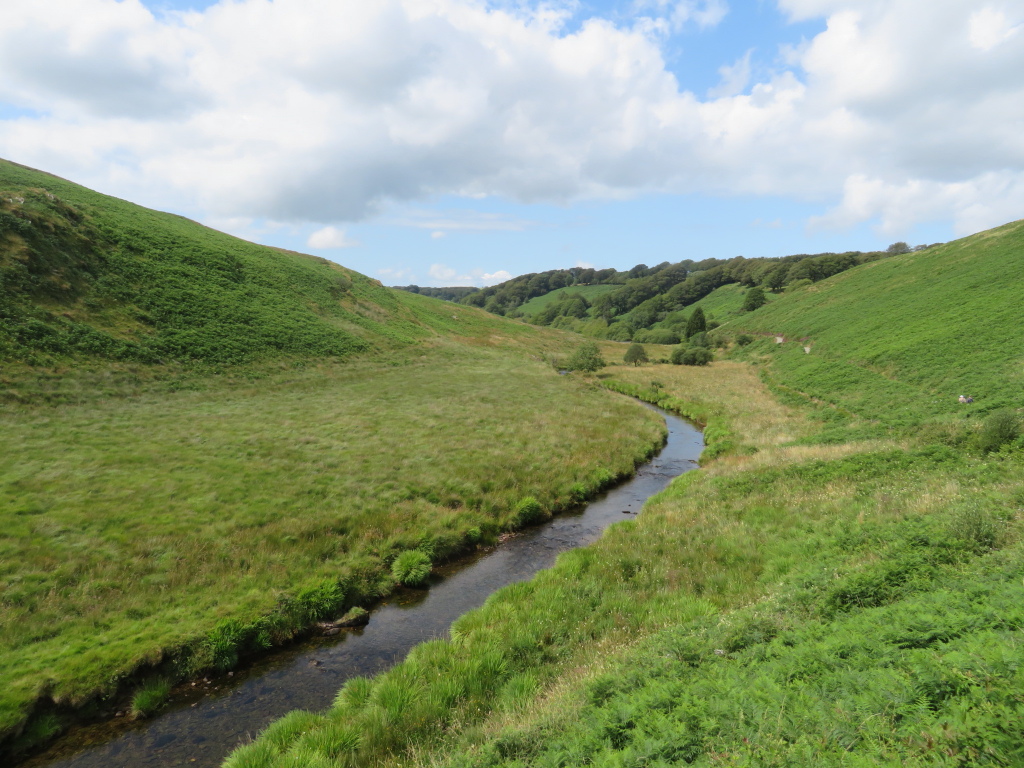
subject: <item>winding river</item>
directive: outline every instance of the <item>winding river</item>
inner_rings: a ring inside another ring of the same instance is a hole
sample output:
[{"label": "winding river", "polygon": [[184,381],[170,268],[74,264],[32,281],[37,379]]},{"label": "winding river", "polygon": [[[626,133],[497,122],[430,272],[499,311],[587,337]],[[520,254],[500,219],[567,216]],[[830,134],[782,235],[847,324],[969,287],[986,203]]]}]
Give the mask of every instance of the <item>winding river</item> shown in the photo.
[{"label": "winding river", "polygon": [[275,653],[245,669],[177,690],[169,707],[159,716],[149,721],[127,722],[123,718],[74,728],[45,752],[21,764],[26,768],[160,768],[187,766],[215,768],[237,745],[249,740],[270,722],[291,710],[328,708],[341,685],[351,677],[377,673],[400,661],[418,642],[446,635],[450,624],[462,614],[482,604],[490,594],[502,586],[527,579],[552,564],[559,553],[595,542],[608,525],[638,513],[648,497],[664,489],[674,477],[695,468],[704,443],[699,430],[676,416],[657,409],[665,418],[669,431],[667,443],[658,456],[638,470],[637,475],[594,500],[581,513],[560,515],[546,524],[517,534],[496,547],[437,570],[428,590],[405,590],[373,609],[369,626],[332,637],[314,638]]}]

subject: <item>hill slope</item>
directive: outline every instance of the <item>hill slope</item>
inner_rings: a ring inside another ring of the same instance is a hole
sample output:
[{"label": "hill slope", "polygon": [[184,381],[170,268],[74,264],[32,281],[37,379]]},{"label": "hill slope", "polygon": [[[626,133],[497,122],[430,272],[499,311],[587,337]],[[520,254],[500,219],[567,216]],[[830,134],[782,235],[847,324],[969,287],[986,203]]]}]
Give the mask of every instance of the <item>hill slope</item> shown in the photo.
[{"label": "hill slope", "polygon": [[324,259],[269,248],[235,238],[174,215],[154,211],[92,191],[50,175],[0,160],[0,360],[44,363],[69,357],[143,362],[182,361],[222,365],[290,355],[343,357],[378,346],[408,343],[430,333],[399,296],[373,280]]},{"label": "hill slope", "polygon": [[[863,265],[793,293],[729,323],[726,329],[784,336],[789,342],[777,349],[772,338],[751,347],[756,352],[769,353],[779,383],[885,423],[911,425],[957,413],[979,413],[1020,404],[1024,383],[1024,336],[1020,334],[1021,297],[1024,286],[1024,220],[940,246]],[[976,403],[966,410],[956,402],[959,394],[974,396]]]},{"label": "hill slope", "polygon": [[[647,503],[641,516],[612,527],[594,546],[568,553],[533,581],[505,588],[454,624],[450,640],[426,642],[385,675],[346,682],[330,710],[282,719],[226,761],[226,768],[327,764],[469,768],[587,765],[616,766],[1014,766],[1022,764],[1024,615],[1024,440],[1019,436],[1022,347],[1019,335],[1021,222],[932,250],[859,267],[779,299],[724,326],[765,336],[737,352],[758,365],[720,359],[707,367],[614,365],[601,372],[607,386],[706,421],[705,439],[714,458]],[[1017,437],[1009,435],[997,451],[927,426],[930,420],[952,420],[965,432],[974,429],[977,413],[1003,405],[1014,406]],[[977,387],[975,406],[960,407],[954,387]]]}]

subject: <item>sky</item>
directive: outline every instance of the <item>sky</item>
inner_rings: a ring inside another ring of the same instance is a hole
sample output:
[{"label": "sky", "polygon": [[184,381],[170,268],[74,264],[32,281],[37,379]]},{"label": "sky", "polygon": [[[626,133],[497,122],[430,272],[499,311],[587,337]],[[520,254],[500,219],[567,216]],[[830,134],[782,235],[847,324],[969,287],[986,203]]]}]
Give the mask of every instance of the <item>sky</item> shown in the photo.
[{"label": "sky", "polygon": [[153,208],[179,213],[246,239],[324,256],[391,285],[488,285],[516,275],[577,265],[620,268],[686,259],[777,256],[947,241],[1024,217],[1024,3],[1017,0],[285,0],[36,0],[0,6],[0,156]]}]

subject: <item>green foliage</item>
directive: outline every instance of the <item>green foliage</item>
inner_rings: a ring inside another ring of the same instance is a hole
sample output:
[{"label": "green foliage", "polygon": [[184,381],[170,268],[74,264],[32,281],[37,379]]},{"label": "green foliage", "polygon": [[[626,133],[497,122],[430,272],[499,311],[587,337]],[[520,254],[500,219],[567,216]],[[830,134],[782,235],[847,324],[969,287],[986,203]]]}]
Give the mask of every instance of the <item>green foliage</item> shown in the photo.
[{"label": "green foliage", "polygon": [[1021,435],[1020,418],[1013,409],[1002,409],[992,413],[985,419],[978,437],[978,445],[983,452],[994,452],[1017,439]]},{"label": "green foliage", "polygon": [[400,553],[393,563],[391,569],[392,576],[397,583],[412,587],[422,586],[427,580],[430,574],[432,566],[429,556],[420,550],[409,550]]},{"label": "green foliage", "polygon": [[745,311],[753,311],[768,303],[763,290],[760,286],[754,286],[748,290],[742,308]]},{"label": "green foliage", "polygon": [[681,345],[674,349],[670,358],[670,362],[675,365],[703,366],[708,364],[713,361],[714,357],[713,353],[708,349],[704,347],[689,347]]},{"label": "green foliage", "polygon": [[685,336],[688,340],[697,334],[704,333],[707,331],[707,323],[702,309],[698,306],[691,314],[687,322],[685,332]]},{"label": "green foliage", "polygon": [[534,497],[530,496],[524,498],[519,501],[515,508],[513,516],[513,525],[518,528],[542,523],[551,516]]},{"label": "green foliage", "polygon": [[[916,434],[920,424],[951,422],[1019,406],[1024,384],[1024,337],[1017,333],[1019,297],[1024,286],[1024,263],[1017,257],[1024,245],[1024,222],[1015,222],[968,238],[863,265],[816,284],[814,290],[785,295],[729,323],[729,330],[784,336],[788,341],[769,350],[772,381],[815,402],[824,402],[892,429]],[[960,393],[972,394],[976,403],[965,407],[956,401]],[[811,342],[813,352],[806,354],[802,347]]]},{"label": "green foliage", "polygon": [[136,719],[148,717],[163,707],[169,696],[172,686],[169,680],[162,678],[147,681],[133,696],[130,709],[131,716]]},{"label": "green foliage", "polygon": [[565,365],[566,369],[572,371],[594,372],[605,366],[606,364],[597,345],[592,342],[585,342],[571,355]]},{"label": "green foliage", "polygon": [[649,361],[646,351],[642,344],[636,343],[632,343],[624,355],[624,362],[628,364],[631,363],[636,366]]}]

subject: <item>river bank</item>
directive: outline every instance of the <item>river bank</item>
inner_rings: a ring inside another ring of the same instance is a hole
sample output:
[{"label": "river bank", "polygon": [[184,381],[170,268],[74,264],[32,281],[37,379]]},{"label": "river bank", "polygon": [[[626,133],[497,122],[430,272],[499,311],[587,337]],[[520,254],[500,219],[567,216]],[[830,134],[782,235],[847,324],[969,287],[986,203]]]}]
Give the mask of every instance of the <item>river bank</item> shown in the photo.
[{"label": "river bank", "polygon": [[322,709],[330,704],[337,691],[349,678],[381,672],[400,659],[419,642],[445,636],[451,621],[484,602],[490,593],[506,584],[524,580],[553,564],[558,553],[594,542],[608,525],[636,515],[646,498],[664,488],[676,475],[694,467],[703,445],[699,431],[669,413],[665,415],[670,430],[663,450],[631,479],[594,500],[581,512],[560,515],[545,525],[523,531],[496,548],[438,569],[429,590],[403,590],[373,611],[369,626],[331,638],[314,638],[265,659],[250,669],[219,677],[177,693],[173,706],[154,720],[134,723],[116,722],[76,728],[46,752],[23,763],[26,768],[89,768],[93,766],[146,766],[197,765],[216,766],[233,747],[250,739],[270,721],[294,709]]}]

